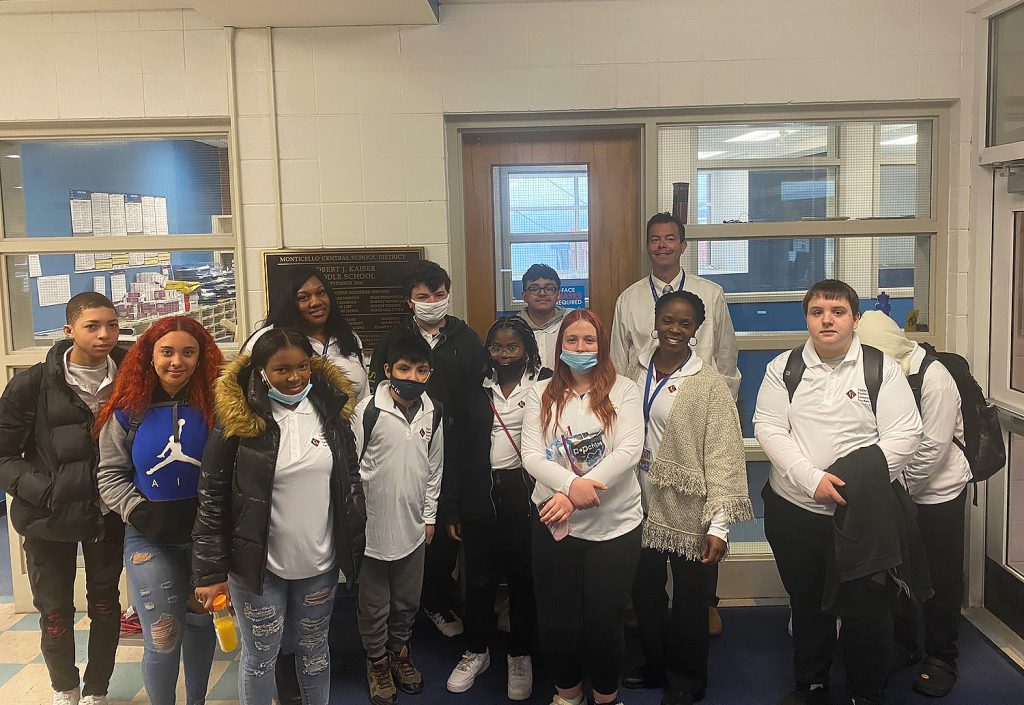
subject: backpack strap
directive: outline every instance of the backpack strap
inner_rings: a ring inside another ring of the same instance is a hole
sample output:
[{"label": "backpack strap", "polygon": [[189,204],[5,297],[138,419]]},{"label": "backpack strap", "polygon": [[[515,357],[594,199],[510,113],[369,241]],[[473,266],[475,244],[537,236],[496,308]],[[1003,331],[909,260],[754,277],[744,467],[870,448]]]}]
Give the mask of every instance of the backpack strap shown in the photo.
[{"label": "backpack strap", "polygon": [[907,380],[913,393],[917,407],[920,413],[922,403],[923,385],[924,376],[927,369],[937,358],[927,353],[922,361],[918,372],[907,376]]},{"label": "backpack strap", "polygon": [[148,408],[144,408],[140,410],[131,412],[128,418],[128,424],[126,437],[125,441],[128,448],[132,447],[137,432],[145,418]]},{"label": "backpack strap", "polygon": [[362,419],[363,442],[359,457],[360,464],[364,456],[374,427],[380,414],[380,410],[375,404],[375,399],[371,396],[368,405],[364,411]]},{"label": "backpack strap", "polygon": [[434,406],[432,420],[432,431],[430,440],[428,442],[428,454],[432,446],[433,441],[437,431],[443,420],[443,408],[440,402],[432,399]]},{"label": "backpack strap", "polygon": [[884,355],[881,351],[870,346],[862,345],[862,361],[865,381],[873,414],[877,416],[877,403],[883,376]]},{"label": "backpack strap", "polygon": [[792,402],[796,390],[801,380],[806,367],[802,355],[804,346],[802,345],[790,350],[783,376],[783,380],[788,392],[789,401]]}]

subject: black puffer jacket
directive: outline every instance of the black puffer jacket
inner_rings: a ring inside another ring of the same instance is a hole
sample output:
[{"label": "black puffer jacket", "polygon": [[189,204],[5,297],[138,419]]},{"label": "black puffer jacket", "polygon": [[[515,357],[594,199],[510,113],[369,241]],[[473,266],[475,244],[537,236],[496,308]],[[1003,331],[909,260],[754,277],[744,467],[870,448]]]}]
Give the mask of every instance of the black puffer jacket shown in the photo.
[{"label": "black puffer jacket", "polygon": [[[98,445],[91,434],[95,416],[65,380],[64,356],[73,343],[64,339],[49,349],[46,360],[15,376],[7,386],[0,400],[0,489],[12,495],[11,517],[14,528],[24,537],[60,541],[90,541],[102,538],[103,525],[96,480]],[[110,353],[115,363],[120,364],[126,351],[115,347]]]},{"label": "black puffer jacket", "polygon": [[[444,325],[440,330],[440,339],[432,352],[432,373],[427,382],[427,392],[432,399],[440,402],[444,411],[444,471],[438,507],[437,524],[442,525],[456,520],[452,483],[464,462],[471,416],[470,399],[480,387],[485,359],[483,344],[476,332],[462,320],[454,316],[447,316]],[[402,324],[388,332],[374,349],[369,370],[370,394],[385,377],[384,368],[390,347],[400,335],[421,335],[412,315]]]},{"label": "black puffer jacket", "polygon": [[[281,431],[274,421],[266,386],[248,365],[248,355],[240,355],[224,369],[216,384],[216,424],[204,451],[199,491],[199,508],[193,533],[193,570],[197,587],[226,581],[229,573],[247,589],[261,595],[267,552],[273,485]],[[350,383],[342,371],[326,360],[316,357],[311,360],[313,388],[308,396],[323,421],[323,431],[335,459],[331,479],[331,504],[337,565],[350,582],[355,580],[365,547],[365,503],[360,482],[354,437],[348,422],[356,404]]]}]

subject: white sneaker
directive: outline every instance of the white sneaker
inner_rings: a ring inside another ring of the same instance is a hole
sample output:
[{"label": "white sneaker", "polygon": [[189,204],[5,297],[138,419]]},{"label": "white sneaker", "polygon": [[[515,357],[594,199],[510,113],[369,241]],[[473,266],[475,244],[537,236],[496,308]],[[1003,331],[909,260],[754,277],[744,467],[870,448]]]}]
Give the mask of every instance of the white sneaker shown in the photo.
[{"label": "white sneaker", "polygon": [[533,682],[532,658],[528,655],[518,657],[508,656],[508,677],[507,694],[509,699],[515,701],[527,700],[531,695]]},{"label": "white sneaker", "polygon": [[426,615],[442,635],[451,638],[462,634],[464,629],[463,621],[458,617],[448,610],[441,612],[433,612],[425,610]]},{"label": "white sneaker", "polygon": [[79,705],[109,705],[108,697],[105,695],[91,695],[82,697],[79,702]]},{"label": "white sneaker", "polygon": [[467,651],[453,670],[447,682],[447,689],[453,693],[462,693],[471,688],[477,676],[487,670],[490,664],[489,652],[475,653]]},{"label": "white sneaker", "polygon": [[80,692],[80,688],[75,688],[68,691],[54,691],[52,701],[52,705],[79,705],[81,699]]}]

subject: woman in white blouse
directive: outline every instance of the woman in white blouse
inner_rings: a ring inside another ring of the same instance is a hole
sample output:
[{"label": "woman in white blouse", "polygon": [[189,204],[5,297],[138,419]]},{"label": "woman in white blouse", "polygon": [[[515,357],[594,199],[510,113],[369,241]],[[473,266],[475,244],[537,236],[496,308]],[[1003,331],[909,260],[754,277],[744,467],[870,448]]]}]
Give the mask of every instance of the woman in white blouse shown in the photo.
[{"label": "woman in white blouse", "polygon": [[556,344],[560,356],[551,379],[534,386],[526,401],[522,434],[524,468],[537,480],[532,500],[539,506],[539,519],[533,527],[532,556],[540,638],[557,688],[551,705],[582,705],[582,679],[589,674],[595,704],[618,703],[618,683],[624,649],[623,622],[640,548],[642,514],[640,488],[634,471],[643,447],[643,417],[639,390],[634,382],[616,374],[610,360],[608,330],[594,313],[586,309],[570,312],[563,320]]},{"label": "woman in white blouse", "polygon": [[326,284],[327,280],[317,268],[306,264],[285,267],[269,293],[269,309],[265,320],[244,345],[241,352],[251,353],[253,344],[268,330],[280,327],[296,329],[306,334],[315,354],[328,360],[341,369],[352,384],[356,402],[368,396],[370,392],[360,338],[353,330],[339,307],[332,291]]}]

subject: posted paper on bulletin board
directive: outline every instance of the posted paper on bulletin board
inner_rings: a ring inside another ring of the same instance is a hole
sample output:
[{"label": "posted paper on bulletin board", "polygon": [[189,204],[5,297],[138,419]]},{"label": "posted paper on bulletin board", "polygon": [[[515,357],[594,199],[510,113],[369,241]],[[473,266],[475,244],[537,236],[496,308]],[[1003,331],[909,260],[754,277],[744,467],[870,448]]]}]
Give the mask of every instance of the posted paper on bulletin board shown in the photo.
[{"label": "posted paper on bulletin board", "polygon": [[166,197],[160,196],[69,190],[69,202],[73,235],[124,236],[131,234],[160,235],[169,234],[169,228]]},{"label": "posted paper on bulletin board", "polygon": [[53,276],[44,276],[36,278],[39,306],[65,305],[71,297],[70,286],[70,279],[69,275],[55,275]]}]

